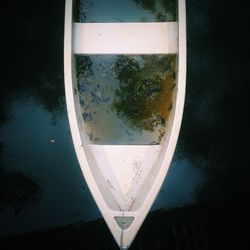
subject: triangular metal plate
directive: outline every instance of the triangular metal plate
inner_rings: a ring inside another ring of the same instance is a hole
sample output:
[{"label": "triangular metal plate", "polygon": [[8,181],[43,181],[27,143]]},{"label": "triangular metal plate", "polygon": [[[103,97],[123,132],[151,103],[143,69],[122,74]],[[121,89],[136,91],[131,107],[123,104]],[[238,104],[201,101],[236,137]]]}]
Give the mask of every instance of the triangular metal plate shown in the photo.
[{"label": "triangular metal plate", "polygon": [[115,219],[115,220],[121,229],[124,230],[128,228],[132,223],[134,219],[134,217],[118,216],[113,218]]}]

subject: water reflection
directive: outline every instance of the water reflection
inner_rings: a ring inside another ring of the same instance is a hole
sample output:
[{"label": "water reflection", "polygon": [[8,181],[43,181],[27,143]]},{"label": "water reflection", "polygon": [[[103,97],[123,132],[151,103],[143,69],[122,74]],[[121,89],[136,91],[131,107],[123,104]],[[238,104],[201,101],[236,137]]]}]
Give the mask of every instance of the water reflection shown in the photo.
[{"label": "water reflection", "polygon": [[[13,99],[13,94],[21,91],[29,96],[34,96],[38,102],[42,104],[44,108],[53,113],[61,112],[64,107],[63,99],[64,95],[62,67],[63,67],[63,35],[63,5],[57,1],[53,3],[53,7],[58,9],[58,14],[57,19],[54,19],[50,8],[47,8],[50,3],[45,1],[39,8],[35,8],[31,1],[21,4],[15,1],[15,9],[9,2],[5,7],[6,11],[1,11],[0,20],[3,21],[8,19],[8,26],[4,26],[4,34],[1,39],[0,48],[4,63],[0,77],[1,88],[0,95],[0,122],[9,117],[8,113],[9,105]],[[11,32],[9,27],[14,27]],[[8,17],[11,12],[12,18]],[[44,18],[46,15],[46,21]]]},{"label": "water reflection", "polygon": [[[0,143],[2,143],[2,148],[0,152],[0,200],[1,206],[6,205],[13,208],[16,213],[19,213],[26,205],[35,203],[38,198],[41,191],[40,185],[30,177],[20,171],[11,171],[12,164],[4,159],[6,142],[2,129],[7,124],[14,119],[13,114],[10,110],[14,100],[27,100],[32,96],[47,110],[53,114],[55,122],[64,109],[64,104],[63,100],[64,94],[63,83],[63,76],[61,71],[62,65],[62,47],[58,46],[58,40],[54,38],[63,38],[63,26],[59,28],[58,24],[63,23],[63,18],[51,21],[50,8],[46,8],[48,3],[44,3],[39,9],[34,7],[31,12],[32,3],[23,3],[15,2],[15,9],[12,4],[6,4],[4,12],[1,10],[0,21],[8,19],[8,25],[4,27],[0,47],[1,55],[4,62],[0,77],[1,88],[0,95],[0,124],[1,134]],[[20,168],[25,168],[22,161],[19,162]],[[30,133],[24,129],[19,133]],[[59,10],[63,8],[56,4]],[[43,17],[47,14],[46,21]],[[17,132],[20,128],[16,125]],[[18,141],[14,142],[18,145]],[[15,152],[10,153],[15,155]],[[10,18],[10,12],[12,17]]]},{"label": "water reflection", "polygon": [[167,120],[172,108],[172,99],[175,82],[175,65],[176,57],[173,55],[164,56],[156,55],[145,55],[141,56],[77,56],[78,83],[78,89],[80,96],[80,102],[82,109],[82,115],[87,127],[87,132],[91,141],[100,144],[104,143],[119,144],[145,144],[160,143],[161,139],[165,132]]},{"label": "water reflection", "polygon": [[[13,115],[10,111],[12,102],[16,100],[27,100],[32,96],[47,110],[53,114],[53,120],[56,124],[58,118],[64,110],[64,91],[62,83],[63,78],[61,71],[62,64],[57,56],[60,50],[54,48],[57,46],[52,40],[43,41],[38,33],[47,28],[48,22],[39,23],[39,14],[30,24],[29,15],[25,16],[26,10],[19,12],[9,20],[12,27],[15,27],[17,32],[7,33],[1,41],[1,48],[9,48],[3,50],[4,61],[5,65],[0,77],[1,86],[0,97],[0,122],[2,150],[0,152],[1,163],[0,170],[0,206],[5,207],[10,207],[17,214],[28,206],[33,206],[39,199],[41,191],[40,185],[30,177],[18,171],[9,171],[12,167],[9,162],[4,163],[3,157],[4,153],[4,147],[6,142],[2,133],[2,127],[8,122],[13,119]],[[53,24],[54,29],[53,34],[62,37],[62,33],[63,29],[59,30],[55,28],[56,23]],[[52,34],[49,29],[46,31],[48,36]],[[45,45],[47,52],[41,51]],[[24,10],[24,5],[19,7]],[[19,49],[15,49],[18,43]],[[27,133],[24,127],[23,133]],[[23,163],[21,160],[20,164],[21,168]],[[20,129],[17,125],[16,130]],[[38,29],[34,28],[38,25]]]},{"label": "water reflection", "polygon": [[176,21],[177,4],[176,0],[158,0],[160,1],[154,0],[134,0],[134,2],[135,2],[146,10],[148,10],[155,15],[155,21],[165,22],[168,21],[168,22],[172,21]]},{"label": "water reflection", "polygon": [[177,4],[176,0],[107,0],[103,1],[97,0],[80,0],[74,2],[74,20],[78,22],[157,22],[172,21],[176,21],[176,10]]},{"label": "water reflection", "polygon": [[[246,39],[238,39],[242,34],[242,30],[236,29],[232,33],[231,17],[230,13],[234,11],[235,6],[232,2],[228,6],[228,10],[225,15],[221,15],[223,8],[223,2],[219,2],[215,3],[207,1],[196,3],[198,2],[192,0],[188,9],[188,57],[189,61],[188,65],[187,92],[184,116],[179,145],[183,154],[194,162],[194,166],[205,173],[206,179],[198,193],[198,203],[224,203],[230,200],[249,197],[249,166],[250,160],[248,151],[249,137],[249,125],[246,115],[248,112],[249,75],[248,65],[249,57],[244,51]],[[242,20],[235,20],[234,27],[238,27],[242,23],[246,23],[247,14],[245,8],[241,8],[242,15]],[[231,48],[242,48],[241,51]]]},{"label": "water reflection", "polygon": [[17,216],[21,212],[27,207],[31,206],[36,205],[38,201],[40,196],[41,190],[40,186],[33,180],[29,177],[20,172],[11,171],[7,170],[9,168],[4,167],[3,162],[2,152],[4,148],[3,144],[0,144],[0,211],[7,207],[11,208]]},{"label": "water reflection", "polygon": [[[74,151],[66,112],[58,117],[57,124],[53,124],[53,115],[44,109],[44,107],[32,98],[29,98],[23,94],[23,99],[17,98],[20,93],[16,93],[10,107],[10,112],[11,118],[1,126],[0,133],[0,137],[4,147],[0,155],[1,159],[2,173],[0,186],[4,185],[4,199],[1,203],[2,210],[0,214],[0,235],[5,235],[50,227],[85,220],[90,220],[100,216],[83,179]],[[18,199],[11,203],[7,204],[5,199],[10,196]]]},{"label": "water reflection", "polygon": [[153,131],[158,128],[160,130],[160,134],[164,133],[165,125],[172,107],[172,99],[173,89],[175,85],[175,56],[142,56],[138,58],[132,57],[119,56],[116,61],[115,66],[116,77],[119,81],[119,87],[116,91],[114,106],[118,114],[122,119],[126,118],[133,127],[150,131]]},{"label": "water reflection", "polygon": [[93,219],[100,215],[94,203],[89,202],[92,198],[86,187],[76,159],[69,128],[64,99],[63,56],[64,6],[64,1],[44,1],[39,7],[32,1],[14,1],[6,3],[4,8],[0,9],[0,19],[3,24],[7,20],[7,24],[3,26],[0,46],[0,50],[3,62],[0,77],[1,90],[0,95],[0,143],[2,147],[0,154],[0,236],[15,234],[75,222],[86,219]]}]

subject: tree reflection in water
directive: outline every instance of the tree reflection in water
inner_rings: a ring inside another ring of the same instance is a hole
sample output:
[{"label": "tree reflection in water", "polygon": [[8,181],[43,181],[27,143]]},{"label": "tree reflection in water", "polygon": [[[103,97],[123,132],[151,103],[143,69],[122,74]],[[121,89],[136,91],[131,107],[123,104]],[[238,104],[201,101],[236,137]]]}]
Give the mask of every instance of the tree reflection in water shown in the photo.
[{"label": "tree reflection in water", "polygon": [[[44,1],[38,9],[34,2],[28,1],[23,2],[15,1],[15,3],[9,1],[1,10],[0,21],[8,20],[8,24],[3,28],[2,33],[0,47],[1,56],[3,64],[0,77],[1,88],[0,95],[0,128],[15,116],[10,111],[13,101],[20,100],[27,100],[31,97],[35,99],[45,110],[51,113],[53,121],[57,122],[57,118],[65,111],[64,98],[63,75],[63,42],[64,5],[57,1]],[[38,183],[31,178],[19,172],[8,171],[12,168],[11,161],[4,163],[3,158],[6,153],[4,149],[5,145],[5,141],[1,137],[0,146],[0,208],[8,207],[13,209],[16,214],[20,212],[24,207],[34,204],[39,200],[41,189]],[[57,11],[57,18],[53,15],[55,8]],[[19,133],[30,133],[23,130]],[[23,162],[19,162],[21,170]]]},{"label": "tree reflection in water", "polygon": [[173,90],[175,85],[175,67],[176,55],[167,55],[117,56],[100,56],[79,56],[76,61],[77,65],[78,86],[78,90],[80,97],[80,103],[82,110],[82,116],[86,126],[89,137],[92,141],[96,141],[104,143],[121,143],[121,137],[124,144],[130,140],[143,144],[154,143],[159,143],[164,134],[167,120],[172,107]]},{"label": "tree reflection in water", "polygon": [[155,21],[164,22],[168,21],[168,22],[172,21],[176,21],[176,9],[177,5],[176,0],[134,0],[134,2],[135,2],[146,10],[149,10],[155,17]]},{"label": "tree reflection in water", "polygon": [[40,186],[33,180],[29,177],[19,172],[10,171],[6,170],[8,168],[3,167],[1,158],[2,154],[1,154],[4,149],[4,145],[0,142],[0,161],[1,159],[0,166],[0,211],[5,208],[8,207],[12,209],[17,216],[20,213],[27,207],[36,205],[39,200],[41,192]]},{"label": "tree reflection in water", "polygon": [[[177,13],[177,0],[107,0],[102,2],[98,0],[79,0],[74,2],[74,16],[73,18],[75,22],[139,22],[167,22],[176,21]],[[130,13],[124,14],[124,10]]]},{"label": "tree reflection in water", "polygon": [[132,127],[150,131],[159,130],[161,137],[164,133],[165,127],[172,105],[173,90],[175,83],[175,55],[163,56],[155,56],[142,56],[138,57],[128,56],[119,56],[116,61],[115,66],[116,76],[119,81],[119,88],[116,92],[115,99],[113,105],[121,119],[126,119]]}]

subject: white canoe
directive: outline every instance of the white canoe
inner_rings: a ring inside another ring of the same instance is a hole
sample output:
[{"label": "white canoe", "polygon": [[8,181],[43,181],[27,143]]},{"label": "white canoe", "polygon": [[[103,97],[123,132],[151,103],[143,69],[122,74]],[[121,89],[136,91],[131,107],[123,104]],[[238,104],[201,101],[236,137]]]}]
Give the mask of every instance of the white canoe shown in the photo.
[{"label": "white canoe", "polygon": [[[123,249],[127,249],[131,244],[150,209],[161,187],[170,165],[177,141],[181,124],[184,104],[186,73],[186,33],[185,0],[178,0],[178,22],[148,23],[74,23],[72,16],[72,0],[66,0],[64,50],[65,89],[66,95],[67,109],[74,146],[82,172],[94,199],[118,245]],[[173,104],[165,134],[160,144],[156,145],[99,145],[91,143],[86,133],[79,98],[75,60],[75,55],[96,54],[173,54],[177,54],[177,72],[176,85],[173,96]]]}]

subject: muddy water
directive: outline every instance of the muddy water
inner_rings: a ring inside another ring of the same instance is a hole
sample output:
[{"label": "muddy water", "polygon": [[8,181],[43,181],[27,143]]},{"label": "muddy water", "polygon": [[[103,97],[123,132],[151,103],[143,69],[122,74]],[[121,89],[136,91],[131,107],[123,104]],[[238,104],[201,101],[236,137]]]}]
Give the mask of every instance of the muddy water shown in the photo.
[{"label": "muddy water", "polygon": [[77,56],[78,83],[78,89],[83,120],[85,121],[87,132],[90,140],[96,144],[159,144],[166,131],[166,126],[172,107],[173,92],[175,87],[175,67],[176,55],[167,55],[115,56],[91,55],[93,56]]}]

